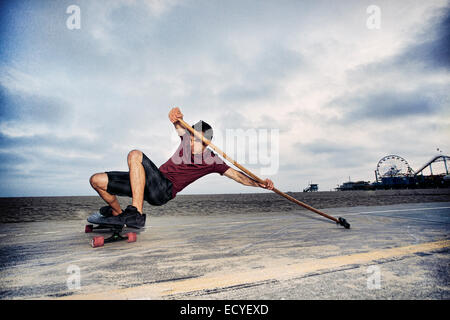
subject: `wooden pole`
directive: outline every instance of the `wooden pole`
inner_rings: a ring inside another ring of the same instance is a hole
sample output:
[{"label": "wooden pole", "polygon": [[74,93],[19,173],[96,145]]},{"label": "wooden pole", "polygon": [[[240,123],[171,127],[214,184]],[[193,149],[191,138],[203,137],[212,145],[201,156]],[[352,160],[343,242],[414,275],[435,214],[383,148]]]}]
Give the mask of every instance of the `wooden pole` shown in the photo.
[{"label": "wooden pole", "polygon": [[[205,138],[202,134],[195,130],[187,123],[183,119],[179,119],[178,122],[196,137],[202,141],[203,143],[211,148],[221,156],[227,160],[257,182],[264,184],[265,182],[260,178],[228,156],[226,153],[221,150],[216,146],[209,140]],[[327,214],[304,203],[281,191],[273,187],[272,191],[289,200],[307,209],[344,226],[341,222],[346,220],[342,218],[338,219]]]}]

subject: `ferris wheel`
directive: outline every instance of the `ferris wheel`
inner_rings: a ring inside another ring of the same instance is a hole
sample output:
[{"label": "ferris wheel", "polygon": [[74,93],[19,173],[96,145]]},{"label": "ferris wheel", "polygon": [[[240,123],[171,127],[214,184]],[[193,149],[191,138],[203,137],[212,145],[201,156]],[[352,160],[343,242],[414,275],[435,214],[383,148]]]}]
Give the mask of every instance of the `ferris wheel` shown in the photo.
[{"label": "ferris wheel", "polygon": [[399,156],[395,155],[389,155],[384,157],[378,162],[377,166],[377,170],[376,170],[378,177],[382,178],[385,177],[399,177],[411,175],[413,174],[413,170],[405,159]]}]

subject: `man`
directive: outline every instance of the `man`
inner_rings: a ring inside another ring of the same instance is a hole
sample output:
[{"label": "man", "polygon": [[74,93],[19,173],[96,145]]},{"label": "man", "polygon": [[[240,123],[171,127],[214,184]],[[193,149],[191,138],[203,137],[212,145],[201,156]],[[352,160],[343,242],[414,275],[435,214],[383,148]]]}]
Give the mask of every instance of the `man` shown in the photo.
[{"label": "man", "polygon": [[[159,168],[142,152],[138,150],[132,150],[128,155],[128,162],[129,172],[113,171],[95,174],[90,177],[90,184],[108,205],[100,209],[99,213],[105,223],[118,224],[125,224],[132,227],[144,227],[146,216],[143,212],[144,199],[151,205],[162,205],[175,198],[177,193],[193,182],[205,175],[212,173],[218,173],[247,186],[260,187],[271,190],[273,189],[273,182],[267,178],[262,185],[241,172],[230,167],[221,159],[207,148],[200,139],[195,138],[177,122],[184,117],[179,108],[172,108],[169,114],[169,119],[173,124],[181,140],[180,146],[171,158]],[[202,133],[206,139],[212,140],[212,129],[206,122],[200,121],[192,127]],[[123,212],[116,196],[127,196],[132,197],[132,203]]]}]

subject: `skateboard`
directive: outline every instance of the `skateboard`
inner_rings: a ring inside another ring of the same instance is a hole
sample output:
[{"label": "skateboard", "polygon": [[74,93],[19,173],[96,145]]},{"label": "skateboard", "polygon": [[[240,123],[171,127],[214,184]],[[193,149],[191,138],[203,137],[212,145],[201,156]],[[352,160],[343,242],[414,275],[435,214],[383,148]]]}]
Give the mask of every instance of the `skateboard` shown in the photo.
[{"label": "skateboard", "polygon": [[[128,243],[135,242],[137,241],[137,236],[135,232],[128,232],[124,235],[122,235],[123,230],[125,225],[118,224],[114,224],[102,223],[102,219],[99,215],[99,213],[95,213],[88,218],[88,222],[92,223],[85,226],[85,233],[91,233],[97,230],[106,230],[113,234],[110,237],[106,238],[102,236],[94,236],[91,240],[91,245],[93,248],[105,246],[103,244],[119,241],[127,240]],[[134,227],[127,226],[127,228],[132,228]],[[138,227],[133,229],[139,229]]]}]

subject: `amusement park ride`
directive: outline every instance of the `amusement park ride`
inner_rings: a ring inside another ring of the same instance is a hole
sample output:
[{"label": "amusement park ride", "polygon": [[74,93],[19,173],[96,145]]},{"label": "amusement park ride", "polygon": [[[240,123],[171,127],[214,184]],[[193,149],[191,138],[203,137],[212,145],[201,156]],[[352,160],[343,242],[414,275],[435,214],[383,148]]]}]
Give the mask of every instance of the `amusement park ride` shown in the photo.
[{"label": "amusement park ride", "polygon": [[395,155],[389,155],[384,157],[378,162],[377,167],[375,171],[376,182],[379,182],[379,178],[386,177],[392,178],[393,177],[404,177],[413,174],[413,170],[405,159],[399,156]]},{"label": "amusement park ride", "polygon": [[[422,188],[429,188],[450,187],[450,177],[448,168],[448,164],[450,157],[445,155],[439,154],[426,163],[418,170],[414,171],[405,159],[397,155],[388,155],[379,160],[375,172],[375,182],[371,184],[364,181],[353,182],[349,181],[336,188],[338,190],[363,190],[386,189]],[[442,162],[444,163],[445,173],[437,174],[433,174],[433,166]],[[423,175],[428,168],[431,175]]]}]

